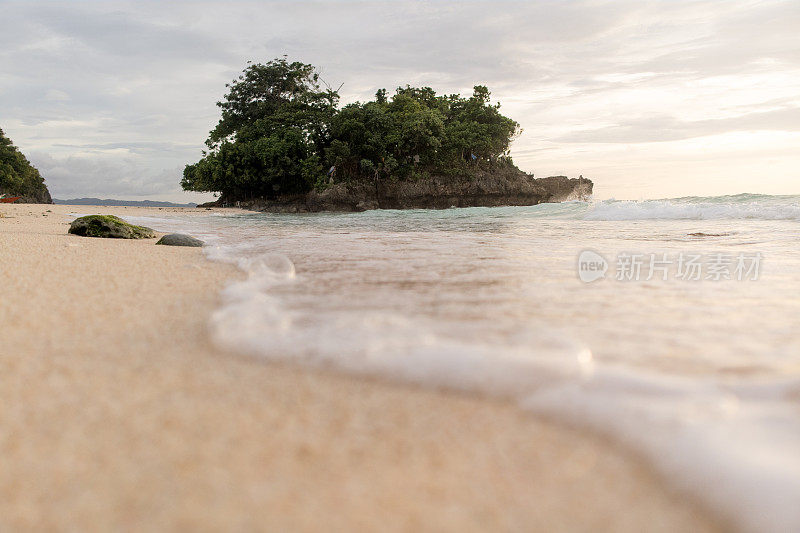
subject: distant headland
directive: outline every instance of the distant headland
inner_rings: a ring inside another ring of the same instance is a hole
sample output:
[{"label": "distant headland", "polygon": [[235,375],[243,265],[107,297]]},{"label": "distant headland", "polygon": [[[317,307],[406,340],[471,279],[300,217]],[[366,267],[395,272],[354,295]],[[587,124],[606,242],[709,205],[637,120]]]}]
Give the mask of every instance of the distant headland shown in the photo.
[{"label": "distant headland", "polygon": [[162,201],[153,201],[149,200],[137,201],[110,199],[88,198],[75,198],[73,199],[53,199],[53,204],[70,205],[110,206],[139,207],[177,207],[192,208],[197,207],[197,203],[177,203]]},{"label": "distant headland", "polygon": [[186,166],[181,184],[185,190],[220,193],[219,200],[206,205],[233,205],[253,209],[284,212],[353,211],[379,208],[434,208],[539,204],[589,196],[593,186],[590,179],[559,176],[537,179],[515,167],[509,152],[510,143],[522,130],[517,122],[499,113],[500,103],[490,103],[490,92],[486,86],[477,85],[468,99],[457,94],[439,95],[430,87],[399,87],[391,97],[384,88],[377,91],[374,100],[338,107],[339,94],[324,82],[313,65],[288,61],[284,56],[263,64],[250,64],[237,79],[227,85],[228,93],[218,104],[223,116],[206,141],[207,149],[199,161]]}]

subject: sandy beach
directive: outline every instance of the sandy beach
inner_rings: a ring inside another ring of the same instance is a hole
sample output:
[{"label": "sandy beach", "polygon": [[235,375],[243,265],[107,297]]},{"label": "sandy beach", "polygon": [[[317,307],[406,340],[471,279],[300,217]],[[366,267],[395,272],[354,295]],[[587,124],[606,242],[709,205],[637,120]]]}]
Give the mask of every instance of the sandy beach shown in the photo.
[{"label": "sandy beach", "polygon": [[484,531],[713,531],[721,525],[663,484],[642,461],[598,437],[531,417],[509,403],[277,365],[220,351],[211,344],[206,327],[225,282],[241,275],[233,266],[208,261],[200,249],[153,246],[155,242],[83,238],[67,234],[70,213],[159,216],[159,209],[39,205],[0,205],[0,270],[3,282],[0,298],[0,530],[311,530]]}]

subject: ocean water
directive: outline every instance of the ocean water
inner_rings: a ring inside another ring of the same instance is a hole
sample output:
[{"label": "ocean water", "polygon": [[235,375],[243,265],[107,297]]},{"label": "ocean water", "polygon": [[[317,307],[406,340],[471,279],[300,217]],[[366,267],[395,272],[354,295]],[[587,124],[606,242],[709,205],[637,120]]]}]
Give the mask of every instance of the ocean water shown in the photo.
[{"label": "ocean water", "polygon": [[209,323],[214,342],[224,348],[269,361],[282,361],[428,386],[511,398],[523,409],[601,432],[646,456],[673,486],[696,498],[747,531],[800,531],[800,196],[739,195],[722,197],[635,201],[573,202],[520,207],[365,212],[348,214],[244,214],[130,219],[164,231],[186,231],[207,241],[209,258],[236,263],[249,276],[227,286]]}]

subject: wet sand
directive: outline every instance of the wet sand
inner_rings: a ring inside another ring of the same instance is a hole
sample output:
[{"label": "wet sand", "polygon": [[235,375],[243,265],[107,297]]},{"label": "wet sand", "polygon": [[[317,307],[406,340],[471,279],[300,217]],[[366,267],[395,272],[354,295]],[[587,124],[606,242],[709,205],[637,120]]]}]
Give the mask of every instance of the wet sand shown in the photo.
[{"label": "wet sand", "polygon": [[154,240],[134,241],[84,238],[66,234],[70,212],[157,216],[173,209],[24,205],[0,205],[0,273],[3,281],[0,299],[0,530],[38,529],[73,530],[145,529],[343,531],[361,530],[434,531],[709,531],[721,526],[664,485],[643,462],[596,436],[537,419],[504,402],[277,365],[223,352],[212,346],[205,326],[226,281],[241,276],[232,266],[206,261],[200,249],[154,246]]}]

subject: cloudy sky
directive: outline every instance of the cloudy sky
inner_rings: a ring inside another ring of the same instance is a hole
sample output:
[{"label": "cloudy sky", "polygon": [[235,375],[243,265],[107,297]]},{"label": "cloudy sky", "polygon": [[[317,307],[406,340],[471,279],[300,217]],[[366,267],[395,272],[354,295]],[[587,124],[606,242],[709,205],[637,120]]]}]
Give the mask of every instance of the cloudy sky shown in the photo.
[{"label": "cloudy sky", "polygon": [[597,198],[648,198],[757,192],[773,194],[800,194],[800,3],[796,1],[598,1],[460,2],[451,1],[287,2],[49,2],[0,0],[0,125],[42,172],[55,198],[90,196],[194,202],[205,196],[181,192],[178,184],[183,166],[198,159],[206,136],[219,117],[215,102],[225,94],[225,86],[249,61],[266,61],[280,55],[319,66],[326,81],[341,89],[343,103],[371,98],[377,88],[411,84],[432,86],[440,92],[469,93],[475,83],[487,84],[506,114],[520,122],[524,131],[511,149],[518,166],[539,176],[561,174],[592,177]]}]

